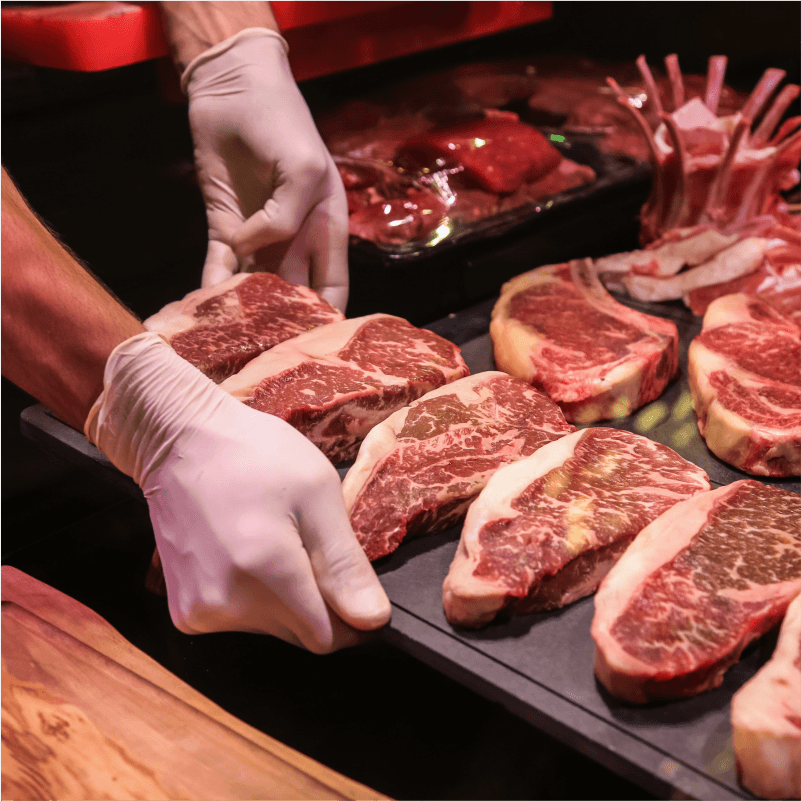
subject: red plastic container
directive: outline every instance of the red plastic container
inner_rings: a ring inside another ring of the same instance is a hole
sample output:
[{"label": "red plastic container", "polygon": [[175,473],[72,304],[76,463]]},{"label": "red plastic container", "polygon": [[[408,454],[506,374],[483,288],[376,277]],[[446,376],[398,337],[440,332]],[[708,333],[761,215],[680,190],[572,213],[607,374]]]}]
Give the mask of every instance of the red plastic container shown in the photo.
[{"label": "red plastic container", "polygon": [[[340,2],[275,0],[271,6],[290,48],[290,60],[296,80],[304,80],[479,37],[551,18],[552,2],[527,1],[443,2]],[[57,5],[38,4],[22,6],[2,5],[2,57],[46,67],[80,71],[100,71],[170,55],[156,3],[100,2],[82,2]]]}]

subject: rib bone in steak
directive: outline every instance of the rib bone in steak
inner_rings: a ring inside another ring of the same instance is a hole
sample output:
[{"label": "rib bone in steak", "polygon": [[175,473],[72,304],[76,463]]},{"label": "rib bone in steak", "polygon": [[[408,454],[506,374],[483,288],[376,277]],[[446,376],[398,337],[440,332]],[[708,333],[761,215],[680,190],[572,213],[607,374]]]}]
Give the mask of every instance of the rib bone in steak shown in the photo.
[{"label": "rib bone in steak", "polygon": [[319,326],[344,319],[344,315],[309,288],[292,284],[271,273],[241,273],[214,286],[191,292],[181,300],[171,303],[145,321],[145,328],[164,335],[177,353],[218,383],[231,375],[260,353],[287,339]]},{"label": "rib bone in steak", "polygon": [[705,437],[708,447],[721,459],[751,474],[770,476],[801,475],[801,330],[792,321],[758,298],[741,293],[717,298],[709,307],[704,317],[702,333],[690,344],[688,359],[689,382],[700,433]]},{"label": "rib bone in steak", "polygon": [[221,387],[254,408],[281,417],[310,439],[334,462],[353,458],[361,441],[371,428],[394,412],[433,389],[468,375],[469,371],[457,346],[429,331],[417,328],[401,318],[382,313],[325,325],[279,344],[251,361],[239,372],[222,383]]},{"label": "rib bone in steak", "polygon": [[691,696],[721,684],[725,671],[736,662],[746,646],[780,622],[791,600],[801,589],[801,495],[752,480],[743,480],[693,497],[675,505],[644,529],[635,539],[598,588],[591,631],[595,644],[595,675],[614,696],[632,703]]},{"label": "rib bone in steak", "polygon": [[744,685],[732,696],[731,717],[734,750],[739,781],[761,799],[788,799],[801,797],[801,593],[789,606],[780,629],[778,641],[771,659]]},{"label": "rib bone in steak", "polygon": [[491,371],[470,376],[430,392],[375,427],[365,438],[356,461],[342,484],[353,529],[371,561],[393,552],[407,535],[438,532],[459,521],[494,471],[505,464],[533,453],[541,446],[572,431],[556,404],[528,384],[501,372]]},{"label": "rib bone in steak", "polygon": [[561,406],[567,419],[580,423],[627,416],[644,404],[658,397],[678,369],[678,332],[673,322],[638,312],[615,301],[596,276],[590,259],[544,266],[518,276],[505,284],[493,311],[490,330],[497,367],[540,388]]},{"label": "rib bone in steak", "polygon": [[517,615],[558,608],[594,592],[598,584],[634,538],[648,524],[677,502],[711,488],[706,473],[667,447],[631,432],[606,428],[588,428],[543,446],[532,456],[501,468],[494,474],[468,512],[457,551],[443,587],[443,603],[448,620],[455,625],[478,627],[490,622],[505,606]]}]

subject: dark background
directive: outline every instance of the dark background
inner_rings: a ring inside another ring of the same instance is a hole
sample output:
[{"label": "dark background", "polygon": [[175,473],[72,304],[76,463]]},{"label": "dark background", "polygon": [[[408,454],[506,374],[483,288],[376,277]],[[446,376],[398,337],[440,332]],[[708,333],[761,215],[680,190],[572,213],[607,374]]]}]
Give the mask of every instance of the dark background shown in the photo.
[{"label": "dark background", "polygon": [[[232,713],[341,772],[395,797],[464,798],[645,798],[643,792],[429,668],[378,641],[356,651],[317,658],[267,638],[230,634],[187,637],[172,629],[163,599],[145,592],[142,582],[154,543],[145,506],[127,494],[39,449],[19,434],[19,412],[35,401],[2,379],[2,563],[14,565],[92,607],[136,645]],[[164,64],[146,63],[107,72],[78,74],[2,62],[2,160],[32,205],[90,267],[137,314],[144,318],[198,286],[206,245],[204,208],[194,178],[185,105],[165,99]],[[314,111],[405,77],[468,61],[570,53],[627,63],[644,53],[652,66],[675,51],[685,72],[704,72],[709,55],[729,55],[728,83],[748,92],[767,67],[782,67],[792,82],[799,83],[799,4],[795,2],[576,3],[555,1],[553,20],[493,37],[305,83],[301,87]],[[355,289],[363,312],[382,311],[381,296],[366,284]],[[408,287],[408,317],[414,318],[427,291],[424,277]],[[572,232],[564,245],[584,257],[581,229]],[[621,242],[631,235],[633,219],[621,221]],[[460,310],[458,293],[451,312]]]}]

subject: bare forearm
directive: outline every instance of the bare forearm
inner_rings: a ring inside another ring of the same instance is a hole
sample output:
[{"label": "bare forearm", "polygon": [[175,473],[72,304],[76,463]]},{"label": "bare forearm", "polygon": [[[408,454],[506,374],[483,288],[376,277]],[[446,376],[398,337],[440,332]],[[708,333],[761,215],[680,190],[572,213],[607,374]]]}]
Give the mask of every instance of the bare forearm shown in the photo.
[{"label": "bare forearm", "polygon": [[144,330],[142,324],[110,294],[55,238],[29,208],[4,169],[2,175],[2,373],[9,379],[50,408],[66,423],[81,431],[89,410],[103,388],[103,373],[108,355],[117,344]]},{"label": "bare forearm", "polygon": [[234,1],[228,2],[203,1],[199,2],[159,2],[167,35],[171,43],[174,58],[179,69],[183,71],[190,61],[210,47],[247,28],[260,27],[278,31],[278,27],[269,3],[246,0],[242,2]]}]

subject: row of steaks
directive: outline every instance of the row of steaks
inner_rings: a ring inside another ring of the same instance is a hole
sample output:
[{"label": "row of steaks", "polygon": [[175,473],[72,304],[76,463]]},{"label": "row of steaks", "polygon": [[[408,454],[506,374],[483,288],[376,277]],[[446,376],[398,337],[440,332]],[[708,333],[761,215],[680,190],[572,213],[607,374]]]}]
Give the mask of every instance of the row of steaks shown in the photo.
[{"label": "row of steaks", "polygon": [[[348,320],[309,289],[293,286],[270,274],[239,275],[214,288],[192,293],[145,322],[170,340],[175,350],[245,403],[286,420],[315,442],[334,462],[356,458],[342,485],[354,530],[371,560],[389,555],[406,537],[437,532],[466,520],[450,574],[444,578],[443,605],[452,624],[480,628],[499,616],[557,608],[598,590],[592,634],[597,644],[596,676],[612,693],[633,703],[693,694],[717,685],[749,641],[776,625],[801,585],[801,497],[784,490],[747,480],[712,492],[706,473],[668,448],[631,433],[601,426],[579,431],[572,425],[625,416],[659,395],[678,369],[676,326],[620,305],[603,289],[589,260],[535,269],[505,286],[492,323],[497,362],[504,370],[470,375],[457,346],[398,317],[380,314]],[[745,302],[739,306],[740,325],[758,322],[753,336],[764,336],[774,322],[793,332],[774,313]],[[698,345],[717,353],[723,346],[701,336]],[[737,350],[724,335],[724,357],[737,358]]]}]

